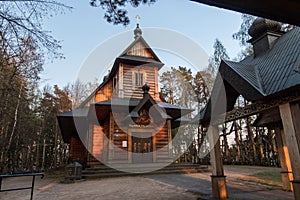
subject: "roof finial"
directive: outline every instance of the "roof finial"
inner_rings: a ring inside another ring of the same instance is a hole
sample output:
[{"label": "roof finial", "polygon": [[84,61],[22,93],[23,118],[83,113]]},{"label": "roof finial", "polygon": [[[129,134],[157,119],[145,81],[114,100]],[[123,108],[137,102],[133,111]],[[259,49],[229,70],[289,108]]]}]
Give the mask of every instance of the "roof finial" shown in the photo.
[{"label": "roof finial", "polygon": [[146,82],[142,87],[142,89],[145,95],[146,94],[149,92],[150,88],[147,84]]},{"label": "roof finial", "polygon": [[140,17],[138,14],[136,17],[136,25],[137,25],[135,30],[134,31],[134,39],[135,39],[139,38],[142,34],[142,32],[140,28],[139,29]]},{"label": "roof finial", "polygon": [[135,19],[136,17],[136,24],[138,28],[139,26],[140,20],[140,16],[138,15],[136,15]]},{"label": "roof finial", "polygon": [[111,63],[109,63],[107,67],[108,71],[109,74],[111,70]]}]

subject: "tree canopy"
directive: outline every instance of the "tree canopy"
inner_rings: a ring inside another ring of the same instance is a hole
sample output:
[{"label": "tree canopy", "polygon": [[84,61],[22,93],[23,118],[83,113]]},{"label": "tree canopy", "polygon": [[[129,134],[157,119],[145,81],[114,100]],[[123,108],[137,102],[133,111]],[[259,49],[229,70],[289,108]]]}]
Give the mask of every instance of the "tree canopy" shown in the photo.
[{"label": "tree canopy", "polygon": [[126,6],[130,5],[133,7],[137,7],[142,4],[146,5],[144,4],[150,5],[156,2],[156,0],[90,0],[90,5],[94,7],[100,7],[104,9],[105,11],[104,17],[107,21],[107,22],[115,24],[115,25],[120,24],[125,25],[125,26],[129,24],[130,20],[128,16],[128,11],[126,10]]},{"label": "tree canopy", "polygon": [[46,55],[52,58],[62,57],[62,54],[58,51],[61,47],[59,43],[56,39],[51,36],[49,31],[44,30],[43,25],[43,21],[47,18],[59,13],[63,13],[66,9],[70,9],[72,8],[55,0],[42,0],[44,1],[36,0],[20,0],[16,1],[10,0],[1,0],[0,15],[0,34],[1,48],[6,50],[10,56],[16,57],[19,53],[21,44],[23,39],[30,38],[35,42],[36,46],[36,51],[41,55]]}]

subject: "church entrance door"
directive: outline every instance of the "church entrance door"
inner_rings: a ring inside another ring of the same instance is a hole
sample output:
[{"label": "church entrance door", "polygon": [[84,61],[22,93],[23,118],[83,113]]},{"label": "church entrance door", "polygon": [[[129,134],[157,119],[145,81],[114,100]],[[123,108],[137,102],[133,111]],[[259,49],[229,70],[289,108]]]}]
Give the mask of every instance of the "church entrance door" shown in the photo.
[{"label": "church entrance door", "polygon": [[153,155],[152,150],[153,152],[152,141],[152,137],[143,138],[133,137],[132,135],[132,162],[135,163],[149,163],[153,162]]}]

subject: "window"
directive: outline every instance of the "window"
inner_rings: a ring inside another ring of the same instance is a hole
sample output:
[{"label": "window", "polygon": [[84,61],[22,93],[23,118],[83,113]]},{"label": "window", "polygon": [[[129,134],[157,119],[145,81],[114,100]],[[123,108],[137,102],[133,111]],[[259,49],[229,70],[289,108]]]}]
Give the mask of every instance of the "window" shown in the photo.
[{"label": "window", "polygon": [[144,78],[143,73],[135,73],[135,85],[138,86],[142,86],[144,83]]},{"label": "window", "polygon": [[113,91],[116,95],[118,91],[117,77],[114,77],[113,80]]}]

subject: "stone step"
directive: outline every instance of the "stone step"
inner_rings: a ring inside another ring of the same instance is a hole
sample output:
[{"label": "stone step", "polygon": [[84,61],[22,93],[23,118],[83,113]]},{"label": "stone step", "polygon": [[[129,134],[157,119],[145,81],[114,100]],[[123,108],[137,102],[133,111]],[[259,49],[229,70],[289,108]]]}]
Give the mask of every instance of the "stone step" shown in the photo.
[{"label": "stone step", "polygon": [[[194,164],[172,164],[168,166],[162,168],[158,168],[158,164],[150,163],[152,164],[147,164],[125,165],[127,164],[122,165],[122,171],[116,170],[121,168],[119,168],[115,169],[104,165],[88,168],[82,171],[82,177],[86,179],[101,178],[115,177],[124,176],[148,175],[153,174],[161,174],[182,173],[195,173],[208,172],[209,170],[207,166],[198,165]],[[136,173],[130,173],[130,171],[134,172]],[[142,173],[137,173],[140,171]]]}]

